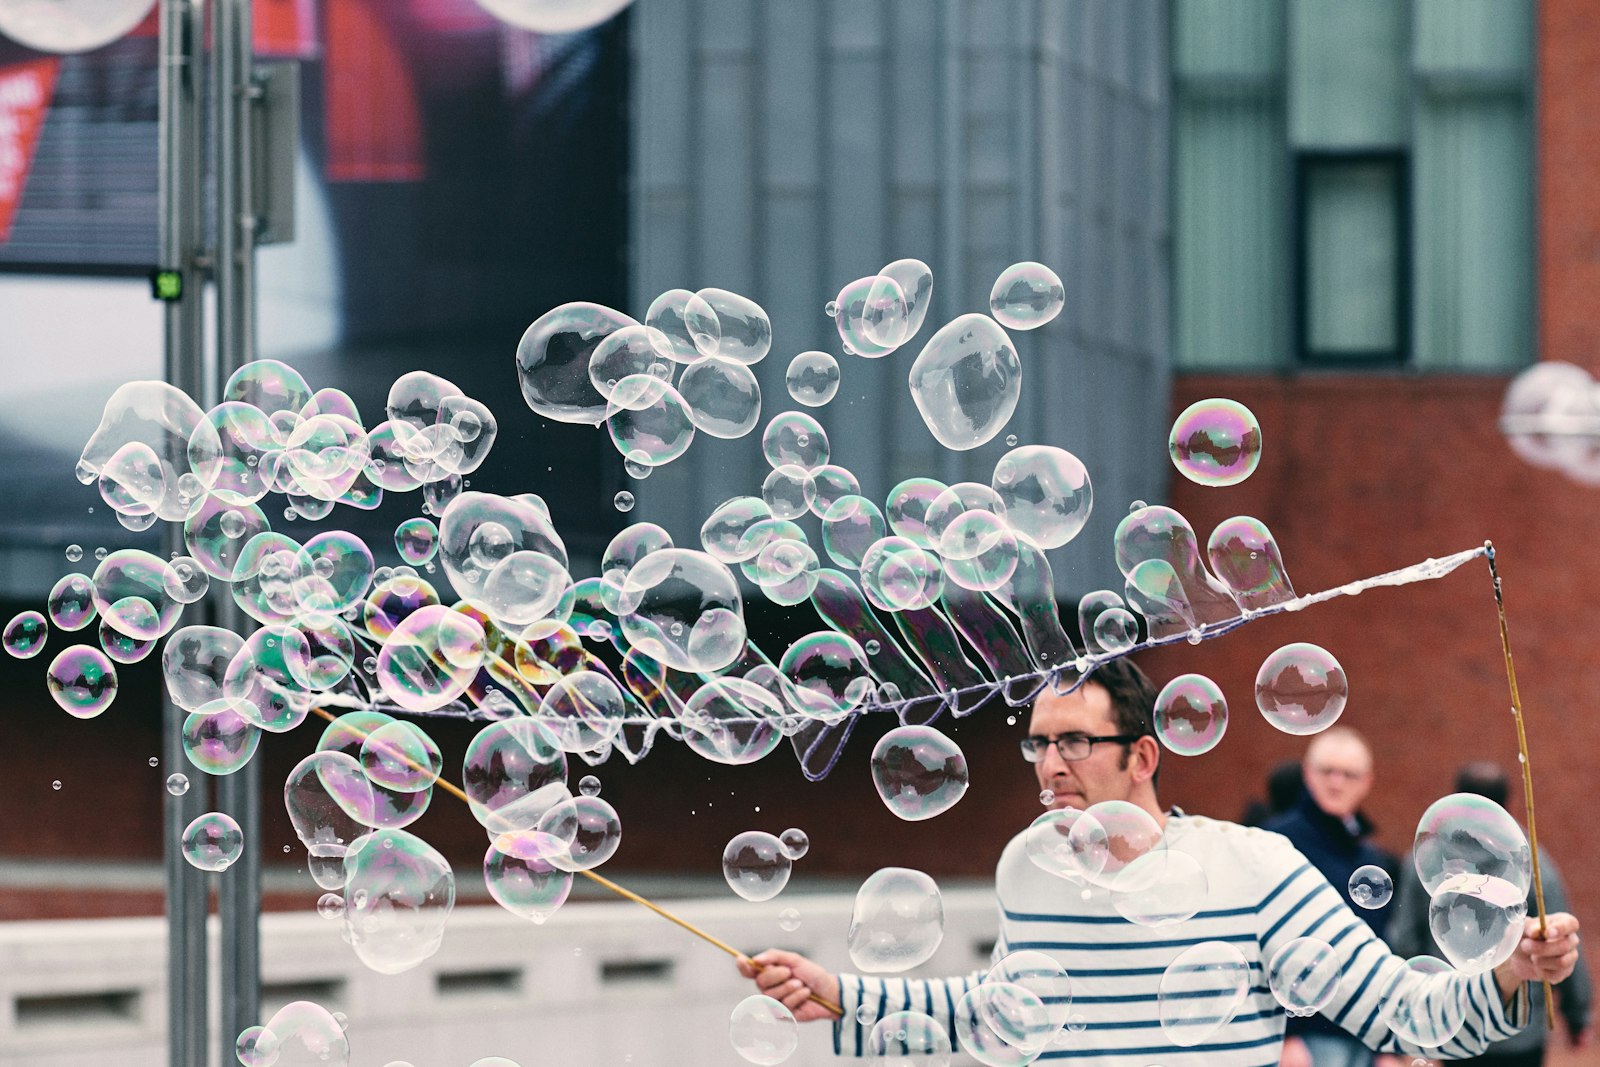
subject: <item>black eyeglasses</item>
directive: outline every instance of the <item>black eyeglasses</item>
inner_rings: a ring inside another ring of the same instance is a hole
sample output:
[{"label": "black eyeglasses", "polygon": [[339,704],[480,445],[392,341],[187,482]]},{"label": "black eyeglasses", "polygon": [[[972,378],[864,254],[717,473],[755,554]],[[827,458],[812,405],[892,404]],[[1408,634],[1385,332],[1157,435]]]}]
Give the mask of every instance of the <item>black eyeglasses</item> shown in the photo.
[{"label": "black eyeglasses", "polygon": [[1033,736],[1022,739],[1019,744],[1024,759],[1032,764],[1043,761],[1047,746],[1054,744],[1057,752],[1064,761],[1078,761],[1090,756],[1094,743],[1111,743],[1130,744],[1138,740],[1141,734],[1125,734],[1096,736],[1079,733],[1067,733],[1053,737]]}]

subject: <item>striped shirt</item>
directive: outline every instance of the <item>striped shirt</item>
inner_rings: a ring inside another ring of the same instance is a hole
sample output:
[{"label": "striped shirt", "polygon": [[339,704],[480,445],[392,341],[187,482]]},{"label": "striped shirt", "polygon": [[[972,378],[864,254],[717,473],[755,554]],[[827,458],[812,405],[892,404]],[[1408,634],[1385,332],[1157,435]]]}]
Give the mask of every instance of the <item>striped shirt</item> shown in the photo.
[{"label": "striped shirt", "polygon": [[[1070,973],[1072,1011],[1086,1026],[1080,1033],[1068,1030],[1046,1044],[1037,1061],[1068,1063],[1081,1067],[1269,1067],[1277,1065],[1287,1016],[1267,985],[1263,966],[1285,942],[1308,936],[1327,942],[1338,956],[1343,976],[1322,1014],[1375,1050],[1450,1059],[1467,1057],[1516,1032],[1527,1022],[1527,991],[1519,992],[1509,1010],[1504,1006],[1492,972],[1451,978],[1449,993],[1466,1022],[1439,1048],[1422,1050],[1392,1034],[1381,1010],[1385,997],[1417,980],[1350,909],[1339,892],[1280,834],[1175,812],[1167,823],[1167,847],[1192,854],[1207,875],[1209,890],[1198,914],[1182,923],[1155,928],[1132,924],[1117,913],[1106,890],[1096,888],[1086,900],[1082,889],[1040,869],[1026,855],[1021,834],[1006,846],[996,874],[1000,929],[994,956],[1027,949],[1046,952]],[[1249,965],[1249,992],[1233,1016],[1195,1047],[1179,1047],[1168,1038],[1159,1018],[1159,987],[1168,965],[1184,950],[1210,940],[1236,946]],[[930,1014],[946,1028],[956,1048],[955,1004],[984,977],[979,973],[939,980],[839,975],[844,1017],[834,1025],[835,1053],[864,1056],[871,1023],[891,1012],[910,1010]]]}]

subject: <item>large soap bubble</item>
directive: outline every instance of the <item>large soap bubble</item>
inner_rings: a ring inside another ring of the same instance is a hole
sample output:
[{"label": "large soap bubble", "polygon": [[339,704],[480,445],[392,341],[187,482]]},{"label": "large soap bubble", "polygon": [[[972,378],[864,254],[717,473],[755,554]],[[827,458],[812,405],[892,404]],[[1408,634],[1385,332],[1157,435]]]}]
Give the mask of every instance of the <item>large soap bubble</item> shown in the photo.
[{"label": "large soap bubble", "polygon": [[1314,937],[1300,937],[1286,942],[1273,955],[1266,968],[1266,980],[1273,995],[1291,1014],[1310,1015],[1320,1011],[1336,995],[1342,975],[1340,958],[1328,943]]},{"label": "large soap bubble", "polygon": [[1488,798],[1468,793],[1455,793],[1433,802],[1420,819],[1413,842],[1413,861],[1418,877],[1431,897],[1447,880],[1460,875],[1482,875],[1507,881],[1525,895],[1532,884],[1532,852],[1525,834],[1506,810]]},{"label": "large soap bubble", "polygon": [[851,636],[831,630],[815,632],[794,642],[786,651],[778,667],[787,681],[783,688],[787,703],[802,714],[817,719],[835,719],[861,706],[872,692],[873,681],[868,669],[866,652]]},{"label": "large soap bubble", "polygon": [[83,645],[74,645],[65,649],[52,660],[46,675],[47,686],[52,697],[60,707],[74,717],[87,719],[98,716],[110,706],[117,692],[118,680],[114,666],[108,657],[99,649]]},{"label": "large soap bubble", "polygon": [[339,1019],[323,1007],[310,1001],[294,1001],[284,1006],[269,1019],[265,1027],[277,1038],[278,1052],[272,1067],[348,1067],[350,1056],[349,1043]]},{"label": "large soap bubble", "polygon": [[1415,956],[1406,961],[1404,969],[1396,974],[1382,994],[1379,1007],[1379,1014],[1396,1035],[1423,1048],[1436,1048],[1455,1036],[1465,1022],[1467,1002],[1460,989],[1457,973],[1443,961],[1431,956]]},{"label": "large soap bubble", "polygon": [[115,511],[154,516],[163,521],[183,521],[192,511],[202,487],[197,478],[186,479],[191,438],[196,434],[215,433],[199,406],[182,391],[160,381],[137,381],[120,386],[106,402],[100,423],[84,447],[75,472],[81,483],[102,482],[102,491],[114,494],[105,498]]},{"label": "large soap bubble", "polygon": [[[530,408],[540,415],[562,422],[598,425],[607,418],[607,401],[594,386],[589,377],[589,361],[603,340],[612,333],[627,326],[639,325],[634,319],[598,304],[575,301],[555,308],[534,320],[520,340],[516,357],[518,377],[523,396]],[[570,5],[533,0],[479,0],[487,6],[556,8]]]},{"label": "large soap bubble", "polygon": [[1071,837],[1072,828],[1085,815],[1082,810],[1071,808],[1055,808],[1039,815],[1024,833],[1024,848],[1028,859],[1044,871],[1075,883],[1083,883],[1084,875],[1078,852],[1074,849]]},{"label": "large soap bubble", "polygon": [[841,380],[841,372],[837,360],[830,353],[813,350],[798,353],[791,361],[786,371],[786,386],[791,397],[797,402],[810,407],[820,407],[826,405],[837,394]]},{"label": "large soap bubble", "polygon": [[908,725],[892,729],[879,740],[871,756],[872,777],[880,797],[892,813],[910,822],[930,819],[951,807],[965,794],[968,784],[967,762],[960,748],[944,734],[930,726]]},{"label": "large soap bubble", "polygon": [[729,1022],[729,1037],[733,1048],[743,1059],[758,1065],[773,1065],[785,1062],[797,1047],[799,1039],[797,1023],[792,1013],[779,1001],[763,994],[756,994],[743,999],[731,1012]]},{"label": "large soap bubble", "polygon": [[1261,429],[1255,417],[1244,405],[1231,400],[1213,398],[1195,402],[1185,409],[1174,422],[1169,438],[1169,453],[1178,471],[1191,481],[1208,486],[1228,486],[1242,481],[1252,474],[1259,463],[1262,445]]},{"label": "large soap bubble", "polygon": [[1024,261],[1009,266],[998,276],[992,288],[989,304],[994,318],[1009,329],[1028,330],[1040,327],[1057,317],[1065,304],[1065,287],[1058,275],[1042,263]]},{"label": "large soap bubble", "polygon": [[548,733],[530,718],[513,718],[484,725],[469,745],[463,759],[462,784],[472,815],[493,835],[537,828],[547,811],[571,797],[565,783],[567,775],[567,756],[552,744]]},{"label": "large soap bubble", "polygon": [[1231,1020],[1248,997],[1250,988],[1250,967],[1240,950],[1227,942],[1208,941],[1186,948],[1165,969],[1158,988],[1158,1018],[1167,1038],[1180,1047],[1191,1048],[1199,1045]]},{"label": "large soap bubble", "polygon": [[347,939],[364,965],[381,974],[395,974],[412,968],[437,952],[455,899],[454,875],[444,857],[421,839],[400,829],[384,829],[356,840],[344,857],[345,881],[343,920]]},{"label": "large soap bubble", "polygon": [[183,831],[180,844],[183,856],[190,865],[207,872],[220,872],[232,865],[243,852],[244,838],[238,823],[226,813],[210,812],[193,819]]},{"label": "large soap bubble", "polygon": [[683,739],[689,747],[704,757],[720,763],[735,764],[751,763],[771,753],[782,739],[778,726],[786,711],[779,697],[748,678],[725,677],[712,680],[698,689],[686,704],[681,716],[688,728]]},{"label": "large soap bubble", "polygon": [[[686,399],[669,383],[651,375],[632,375],[618,383],[607,402],[606,421],[609,434],[618,452],[631,463],[653,468],[668,463],[684,454],[692,443],[696,428],[695,415]],[[722,392],[720,383],[707,379],[709,385],[702,400],[708,405],[702,416],[709,426],[731,430],[736,422],[740,424],[747,419],[731,407],[738,401]]]},{"label": "large soap bubble", "polygon": [[703,552],[673,548],[652,553],[629,571],[620,598],[619,622],[630,643],[645,654],[674,669],[689,671],[717,671],[733,663],[744,650],[746,635],[741,599],[736,581],[727,567]]},{"label": "large soap bubble", "polygon": [[1317,733],[1332,725],[1344,711],[1348,695],[1348,682],[1344,671],[1336,659],[1320,646],[1308,643],[1293,643],[1282,647],[1267,657],[1258,672],[1255,684],[1256,704],[1268,722],[1285,733],[1303,735]]},{"label": "large soap bubble", "polygon": [[1112,889],[1124,871],[1138,859],[1165,847],[1161,826],[1148,811],[1130,802],[1111,800],[1091,805],[1068,831],[1068,843],[1073,852],[1078,868],[1089,882]]},{"label": "large soap bubble", "polygon": [[1022,370],[1016,351],[1005,331],[987,315],[969,314],[956,318],[934,334],[917,357],[910,372],[910,391],[918,410],[933,436],[945,447],[958,451],[971,450],[991,440],[1007,424],[1020,398]]},{"label": "large soap bubble", "polygon": [[1059,548],[1075,538],[1089,518],[1093,504],[1093,492],[1088,472],[1080,460],[1065,450],[1051,446],[1031,445],[1010,450],[996,463],[991,484],[1003,505],[1003,517],[1012,529],[1043,549]]},{"label": "large soap bubble", "polygon": [[723,851],[722,864],[725,879],[733,891],[746,900],[757,902],[771,899],[780,893],[788,883],[792,868],[792,861],[779,839],[771,834],[760,831],[747,831],[737,835],[728,842]]},{"label": "large soap bubble", "polygon": [[1480,874],[1457,874],[1447,878],[1433,891],[1428,913],[1429,926],[1436,943],[1449,961],[1463,974],[1474,974],[1490,970],[1511,957],[1521,937],[1527,912],[1527,893],[1506,879]]},{"label": "large soap bubble", "polygon": [[1173,679],[1160,691],[1154,707],[1153,720],[1155,734],[1165,747],[1177,754],[1188,756],[1200,755],[1214,748],[1225,733],[1228,713],[1226,701],[1219,687],[1210,679],[1198,674],[1185,674]]},{"label": "large soap bubble", "polygon": [[171,575],[170,565],[158,556],[137,549],[124,549],[109,554],[97,565],[93,578],[95,607],[103,621],[115,631],[140,640],[152,640],[164,635],[174,626],[183,606],[173,598],[167,588]]},{"label": "large soap bubble", "polygon": [[20,612],[9,620],[0,634],[0,644],[10,656],[21,659],[27,659],[37,655],[43,650],[48,636],[48,625],[43,615],[37,611],[29,610]]},{"label": "large soap bubble", "polygon": [[590,670],[580,670],[563,676],[548,690],[540,707],[540,721],[554,745],[567,752],[595,751],[618,735],[628,707],[619,686],[606,674]]},{"label": "large soap bubble", "polygon": [[1067,970],[1052,955],[1036,950],[1020,950],[1006,955],[996,962],[985,975],[984,981],[1016,984],[1035,994],[1045,1006],[1050,1016],[1052,1032],[1065,1025],[1071,1010],[1072,996],[1072,983]]},{"label": "large soap bubble", "polygon": [[757,363],[766,357],[771,347],[772,329],[770,321],[764,309],[748,298],[726,290],[706,287],[695,294],[708,305],[716,317],[719,335],[714,355],[744,365]]},{"label": "large soap bubble", "polygon": [[928,1015],[913,1010],[886,1014],[874,1024],[865,1041],[864,1049],[868,1067],[948,1067],[953,1051],[944,1026]]},{"label": "large soap bubble", "polygon": [[940,893],[934,880],[923,872],[899,867],[888,867],[877,871],[865,880],[856,895],[847,941],[849,954],[855,965],[863,971],[879,973],[896,973],[911,969],[928,960],[938,948],[943,936],[944,913]]},{"label": "large soap bubble", "polygon": [[1019,1067],[1036,1059],[1051,1036],[1057,1029],[1046,1006],[1034,992],[1019,984],[997,980],[986,980],[964,994],[955,1007],[954,1020],[958,1043],[963,1050],[987,1067]]},{"label": "large soap bubble", "polygon": [[484,863],[485,884],[495,901],[512,913],[541,925],[567,900],[574,874],[556,865],[568,852],[568,845],[552,834],[532,830],[504,833],[495,838],[486,853]]},{"label": "large soap bubble", "polygon": [[743,436],[753,429],[759,420],[761,411],[761,390],[754,374],[745,364],[726,358],[714,357],[698,361],[684,370],[677,388],[695,428],[719,438],[735,439]]},{"label": "large soap bubble", "polygon": [[1240,608],[1258,609],[1293,600],[1295,596],[1275,540],[1265,524],[1247,515],[1226,519],[1215,528],[1207,543],[1207,556],[1213,571],[1228,588]]}]

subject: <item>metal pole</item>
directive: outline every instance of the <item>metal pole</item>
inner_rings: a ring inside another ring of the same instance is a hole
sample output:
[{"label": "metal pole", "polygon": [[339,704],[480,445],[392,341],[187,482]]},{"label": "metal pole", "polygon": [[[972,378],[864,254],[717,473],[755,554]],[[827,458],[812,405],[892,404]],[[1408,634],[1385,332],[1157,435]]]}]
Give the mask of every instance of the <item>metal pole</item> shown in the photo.
[{"label": "metal pole", "polygon": [[[171,384],[197,397],[203,389],[203,281],[197,263],[202,237],[199,73],[201,13],[194,0],[160,0],[159,165],[160,269],[178,273],[181,298],[166,302],[164,317],[165,377]],[[163,697],[163,766],[167,774],[188,773],[195,783],[184,795],[167,794],[164,801],[164,863],[168,949],[168,1017],[169,1063],[174,1067],[190,1067],[205,1061],[207,1038],[208,960],[206,926],[209,888],[204,873],[185,862],[179,844],[186,825],[205,808],[207,777],[189,767],[182,745],[182,728],[187,714]],[[168,550],[183,550],[182,531],[169,524],[166,537]]]},{"label": "metal pole", "polygon": [[[219,390],[240,366],[254,358],[254,262],[256,229],[252,184],[253,110],[258,93],[253,77],[251,0],[213,0],[213,118],[215,133],[217,237],[217,380]],[[239,860],[218,879],[220,940],[220,1063],[234,1062],[236,1035],[260,1020],[260,889],[262,848],[259,803],[261,785],[260,760],[252,760],[239,770],[219,779],[218,808],[232,815],[243,832],[245,846]],[[218,625],[239,633],[243,617],[229,597],[218,602]]]}]

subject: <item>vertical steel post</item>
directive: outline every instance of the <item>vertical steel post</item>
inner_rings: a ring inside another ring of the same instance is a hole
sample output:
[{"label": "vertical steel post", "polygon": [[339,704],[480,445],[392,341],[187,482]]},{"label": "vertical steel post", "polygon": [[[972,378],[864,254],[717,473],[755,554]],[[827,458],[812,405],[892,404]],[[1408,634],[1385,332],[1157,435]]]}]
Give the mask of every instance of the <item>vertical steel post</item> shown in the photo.
[{"label": "vertical steel post", "polygon": [[[201,221],[203,172],[200,144],[201,9],[195,0],[161,0],[159,20],[159,143],[158,156],[160,267],[180,278],[180,298],[166,302],[164,316],[165,375],[168,382],[198,398],[204,388],[203,278],[197,262],[203,238]],[[168,951],[167,972],[169,1063],[174,1067],[188,1067],[205,1062],[207,1041],[208,958],[206,924],[209,888],[204,874],[183,860],[180,843],[184,828],[206,807],[206,777],[188,767],[180,738],[186,713],[164,697],[162,705],[162,760],[167,774],[189,772],[195,783],[184,795],[166,794],[164,801],[164,863]],[[184,550],[181,529],[167,526],[167,549]]]},{"label": "vertical steel post", "polygon": [[[240,366],[254,358],[254,266],[256,225],[252,184],[253,111],[258,94],[252,71],[253,42],[251,0],[213,0],[213,119],[216,172],[216,378],[218,391]],[[218,780],[218,806],[238,821],[246,844],[238,861],[218,879],[220,942],[220,1063],[233,1062],[235,1039],[241,1030],[264,1020],[259,1019],[261,842],[259,800],[261,785],[260,760],[252,760],[239,770]],[[231,599],[224,597],[219,601],[217,625],[239,632],[243,618]]]}]

